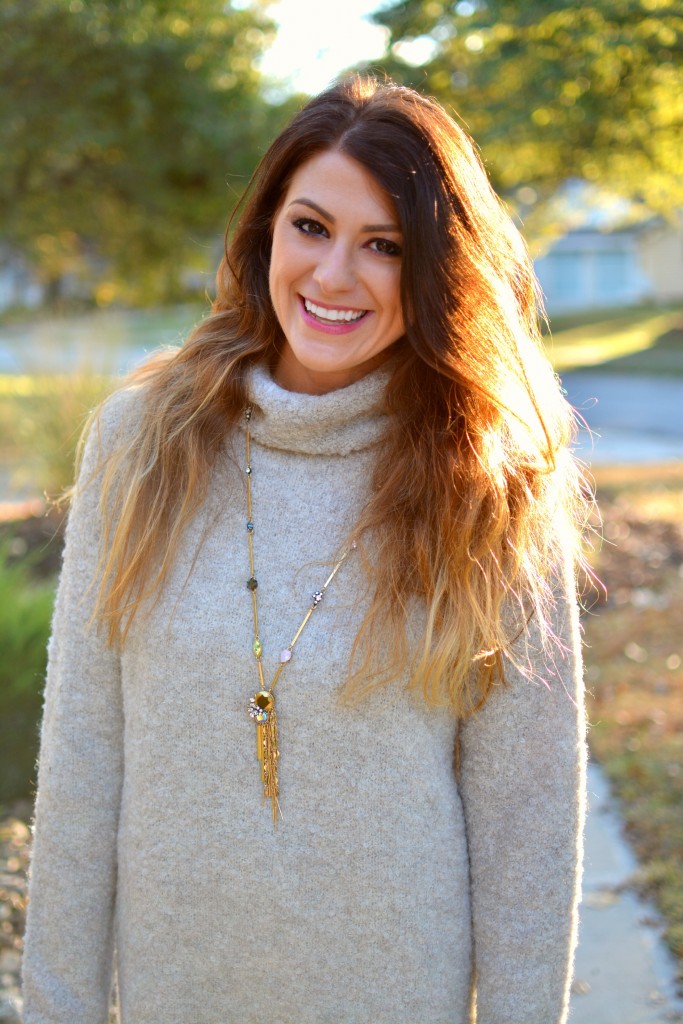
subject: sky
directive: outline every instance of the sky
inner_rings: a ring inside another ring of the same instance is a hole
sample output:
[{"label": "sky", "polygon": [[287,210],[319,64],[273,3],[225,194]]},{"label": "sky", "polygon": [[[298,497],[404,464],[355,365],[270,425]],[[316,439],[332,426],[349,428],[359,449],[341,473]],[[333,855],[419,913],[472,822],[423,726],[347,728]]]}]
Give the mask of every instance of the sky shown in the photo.
[{"label": "sky", "polygon": [[268,13],[279,25],[278,36],[261,63],[261,71],[282,81],[287,90],[315,93],[323,89],[341,70],[362,60],[376,60],[385,52],[386,30],[379,26],[373,25],[364,17],[383,6],[389,6],[388,0],[276,0],[268,9]]}]

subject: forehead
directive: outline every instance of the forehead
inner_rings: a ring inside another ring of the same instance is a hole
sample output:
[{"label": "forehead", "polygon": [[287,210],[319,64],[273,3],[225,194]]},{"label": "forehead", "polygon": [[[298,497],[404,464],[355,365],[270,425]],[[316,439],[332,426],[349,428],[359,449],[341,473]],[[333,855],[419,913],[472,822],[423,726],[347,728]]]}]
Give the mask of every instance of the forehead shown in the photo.
[{"label": "forehead", "polygon": [[390,197],[367,169],[351,157],[337,150],[330,150],[315,155],[300,165],[294,173],[283,198],[284,207],[299,199],[310,199],[336,216],[335,208],[343,214],[357,213],[359,219],[366,220],[370,213],[373,219],[392,220],[397,223],[397,217],[395,207]]}]

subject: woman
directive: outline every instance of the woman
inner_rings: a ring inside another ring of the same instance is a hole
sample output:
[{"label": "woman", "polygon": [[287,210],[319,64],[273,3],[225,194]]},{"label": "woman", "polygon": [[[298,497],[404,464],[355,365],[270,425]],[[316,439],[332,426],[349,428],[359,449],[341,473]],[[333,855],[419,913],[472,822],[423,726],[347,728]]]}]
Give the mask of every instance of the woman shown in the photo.
[{"label": "woman", "polygon": [[521,239],[490,188],[470,141],[437,104],[407,89],[353,77],[312,100],[275,141],[260,166],[221,268],[214,310],[180,350],[155,356],[103,409],[90,436],[72,509],[51,647],[43,729],[25,968],[26,1024],[105,1024],[114,946],[123,1024],[467,1024],[550,1024],[565,1020],[576,928],[584,745],[574,578],[581,497],[568,445],[573,419],[538,343],[535,281]]}]

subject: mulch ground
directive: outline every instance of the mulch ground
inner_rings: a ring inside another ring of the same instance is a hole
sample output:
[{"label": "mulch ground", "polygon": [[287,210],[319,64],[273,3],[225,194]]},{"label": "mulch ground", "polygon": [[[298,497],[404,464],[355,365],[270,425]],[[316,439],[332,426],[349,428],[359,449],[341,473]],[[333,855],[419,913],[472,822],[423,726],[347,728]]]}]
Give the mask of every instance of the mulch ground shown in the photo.
[{"label": "mulch ground", "polygon": [[27,895],[26,875],[28,864],[28,847],[30,835],[27,823],[31,813],[31,806],[18,804],[12,809],[12,813],[0,820],[0,1023],[5,1024],[21,1020],[18,1013],[19,1001],[19,977]]},{"label": "mulch ground", "polygon": [[0,550],[6,543],[10,561],[29,558],[34,574],[41,578],[47,578],[55,575],[60,570],[65,519],[64,513],[56,509],[48,510],[42,500],[34,500],[21,505],[14,504],[0,505]]}]

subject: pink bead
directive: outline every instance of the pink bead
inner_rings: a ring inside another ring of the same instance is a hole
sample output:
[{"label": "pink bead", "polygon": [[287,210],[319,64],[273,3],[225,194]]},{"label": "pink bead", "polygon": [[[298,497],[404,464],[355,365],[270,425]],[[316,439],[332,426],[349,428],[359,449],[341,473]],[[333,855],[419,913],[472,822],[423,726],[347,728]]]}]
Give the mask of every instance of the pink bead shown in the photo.
[{"label": "pink bead", "polygon": [[280,662],[284,664],[290,660],[292,656],[292,652],[288,649],[283,649],[280,654]]}]

